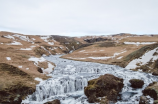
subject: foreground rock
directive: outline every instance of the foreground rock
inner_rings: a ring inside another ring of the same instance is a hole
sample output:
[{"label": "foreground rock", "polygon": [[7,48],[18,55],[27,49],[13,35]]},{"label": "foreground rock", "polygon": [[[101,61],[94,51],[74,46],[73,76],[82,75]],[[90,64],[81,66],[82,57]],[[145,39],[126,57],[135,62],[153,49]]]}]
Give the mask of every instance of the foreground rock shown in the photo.
[{"label": "foreground rock", "polygon": [[148,98],[145,96],[141,96],[140,99],[139,104],[150,104],[150,102],[149,98]]},{"label": "foreground rock", "polygon": [[60,101],[61,100],[56,99],[54,100],[43,104],[61,104]]},{"label": "foreground rock", "polygon": [[99,77],[99,78],[88,81],[88,86],[84,88],[84,92],[87,97],[88,97],[88,101],[91,103],[98,102],[102,102],[98,99],[96,98],[101,97],[105,97],[104,102],[107,101],[105,102],[111,101],[115,101],[113,102],[117,101],[117,98],[118,94],[122,89],[124,84],[123,83],[123,79],[113,76],[115,75],[108,74],[106,74]]},{"label": "foreground rock", "polygon": [[148,95],[154,99],[155,100],[154,103],[157,104],[158,104],[158,100],[157,102],[158,98],[158,82],[154,82],[150,84],[148,84],[150,85],[146,87],[143,91],[143,95],[147,96]]},{"label": "foreground rock", "polygon": [[143,84],[144,86],[144,81],[139,79],[131,79],[129,82],[131,83],[131,87],[136,88],[142,88]]}]

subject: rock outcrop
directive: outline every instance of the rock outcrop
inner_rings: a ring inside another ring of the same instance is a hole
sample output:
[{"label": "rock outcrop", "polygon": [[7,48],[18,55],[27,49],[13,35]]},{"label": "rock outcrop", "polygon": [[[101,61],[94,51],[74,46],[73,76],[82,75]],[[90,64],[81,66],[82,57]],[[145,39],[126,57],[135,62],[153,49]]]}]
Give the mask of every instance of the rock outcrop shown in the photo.
[{"label": "rock outcrop", "polygon": [[[147,96],[148,95],[154,99],[155,101],[156,102],[158,99],[158,82],[154,82],[150,84],[143,90],[143,95]],[[155,103],[155,104],[156,104],[156,103]]]},{"label": "rock outcrop", "polygon": [[54,100],[49,102],[43,103],[46,104],[61,104],[60,101],[61,100],[56,99]]},{"label": "rock outcrop", "polygon": [[107,41],[109,39],[101,38],[94,38],[90,39],[84,39],[84,41],[88,42],[86,43],[91,43],[103,41]]},{"label": "rock outcrop", "polygon": [[139,79],[131,79],[129,82],[131,83],[131,87],[136,88],[142,88],[143,84],[144,86],[144,81]]},{"label": "rock outcrop", "polygon": [[140,99],[139,104],[150,104],[149,98],[148,98],[145,96],[141,96]]},{"label": "rock outcrop", "polygon": [[106,100],[103,101],[117,101],[117,98],[118,94],[122,89],[124,84],[123,83],[123,79],[116,77],[110,74],[104,74],[106,75],[101,75],[99,78],[88,81],[88,86],[84,88],[84,92],[87,97],[88,97],[88,101],[91,103],[98,102],[100,102],[100,100],[96,98],[101,97],[106,97]]}]

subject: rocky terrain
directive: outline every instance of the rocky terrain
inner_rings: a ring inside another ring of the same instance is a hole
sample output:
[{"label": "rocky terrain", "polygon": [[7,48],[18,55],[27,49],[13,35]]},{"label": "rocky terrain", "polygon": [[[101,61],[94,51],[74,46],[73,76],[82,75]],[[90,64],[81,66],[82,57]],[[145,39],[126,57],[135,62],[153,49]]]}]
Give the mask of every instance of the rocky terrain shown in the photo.
[{"label": "rocky terrain", "polygon": [[102,36],[95,36],[73,37],[62,36],[50,35],[27,35],[16,33],[7,32],[1,31],[0,34],[0,81],[2,82],[0,85],[0,97],[4,99],[0,101],[0,103],[14,103],[16,104],[20,102],[25,99],[28,94],[32,94],[35,90],[38,83],[51,77],[52,72],[56,66],[56,62],[49,61],[44,58],[44,56],[66,54],[62,58],[74,60],[102,63],[105,64],[118,65],[127,69],[137,71],[142,71],[147,73],[151,73],[154,75],[158,75],[158,42],[158,35],[142,35],[128,34],[124,33],[112,35]]}]

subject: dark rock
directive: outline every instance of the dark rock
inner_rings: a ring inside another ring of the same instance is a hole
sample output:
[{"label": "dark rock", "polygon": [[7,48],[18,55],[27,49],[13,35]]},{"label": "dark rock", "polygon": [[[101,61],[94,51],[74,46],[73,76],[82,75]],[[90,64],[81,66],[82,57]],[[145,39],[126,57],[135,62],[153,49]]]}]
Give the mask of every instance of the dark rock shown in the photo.
[{"label": "dark rock", "polygon": [[32,88],[21,84],[17,84],[19,85],[12,86],[12,87],[8,89],[4,89],[0,91],[0,104],[2,103],[3,104],[21,104],[23,98],[24,98],[28,95],[33,93],[33,92],[36,90]]},{"label": "dark rock", "polygon": [[56,99],[54,100],[49,102],[43,103],[46,104],[61,104],[60,101],[61,100]]},{"label": "dark rock", "polygon": [[152,75],[158,76],[158,71],[157,70],[153,72]]},{"label": "dark rock", "polygon": [[144,86],[144,81],[139,79],[131,79],[129,82],[131,83],[131,87],[136,88],[142,88],[143,84]]},{"label": "dark rock", "polygon": [[92,43],[102,41],[107,41],[109,39],[99,38],[94,38],[90,39],[86,39],[83,41],[89,42],[87,43]]},{"label": "dark rock", "polygon": [[43,70],[42,69],[38,67],[37,70],[38,72],[43,73]]},{"label": "dark rock", "polygon": [[88,97],[88,101],[92,103],[97,102],[98,102],[97,97],[102,97],[106,96],[107,100],[112,101],[117,101],[117,97],[119,93],[122,89],[124,84],[123,83],[123,79],[116,77],[110,74],[106,74],[99,77],[99,78],[88,81],[88,86],[84,88],[84,92],[87,97]]},{"label": "dark rock", "polygon": [[156,82],[152,82],[154,83],[149,84],[149,86],[147,86],[143,91],[143,93],[146,97],[148,95],[154,99],[154,100],[158,100],[158,83]]},{"label": "dark rock", "polygon": [[150,99],[145,96],[141,96],[140,99],[139,104],[151,104],[149,103],[150,101],[148,100]]}]

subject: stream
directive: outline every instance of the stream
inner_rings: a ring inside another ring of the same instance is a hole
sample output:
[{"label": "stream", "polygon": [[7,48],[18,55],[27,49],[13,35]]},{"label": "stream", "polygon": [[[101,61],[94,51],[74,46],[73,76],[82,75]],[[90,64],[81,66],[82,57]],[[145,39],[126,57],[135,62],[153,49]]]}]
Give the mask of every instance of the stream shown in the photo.
[{"label": "stream", "polygon": [[[52,73],[52,77],[47,80],[41,82],[37,85],[36,86],[36,90],[33,94],[28,96],[22,103],[27,104],[42,104],[46,102],[51,101],[55,99],[59,99],[61,102],[61,104],[90,104],[87,102],[87,98],[84,94],[84,87],[87,86],[87,82],[92,79],[97,78],[101,75],[107,74],[111,74],[117,77],[125,79],[124,80],[124,86],[120,95],[118,98],[119,100],[115,103],[118,104],[139,104],[139,98],[142,94],[142,90],[152,82],[154,81],[158,81],[158,77],[152,75],[148,73],[146,73],[139,71],[133,71],[114,65],[109,65],[97,63],[89,62],[84,62],[71,60],[65,59],[60,58],[61,55],[54,55],[56,56],[50,55],[52,56],[43,57],[46,59],[56,64],[56,66],[53,72]],[[143,88],[135,89],[131,87],[130,88],[130,84],[129,80],[134,78],[143,80],[145,84],[144,84]],[[153,102],[152,98],[151,100],[151,104]]]}]

